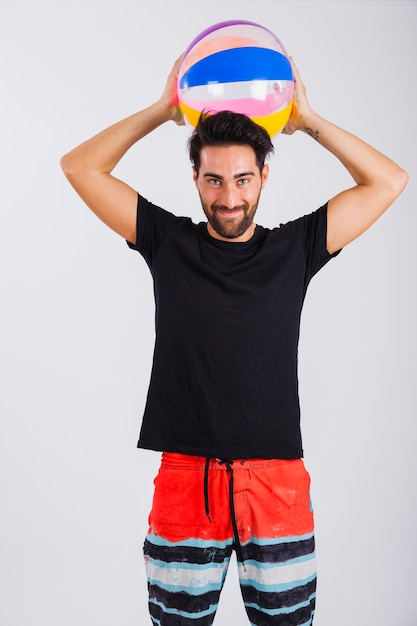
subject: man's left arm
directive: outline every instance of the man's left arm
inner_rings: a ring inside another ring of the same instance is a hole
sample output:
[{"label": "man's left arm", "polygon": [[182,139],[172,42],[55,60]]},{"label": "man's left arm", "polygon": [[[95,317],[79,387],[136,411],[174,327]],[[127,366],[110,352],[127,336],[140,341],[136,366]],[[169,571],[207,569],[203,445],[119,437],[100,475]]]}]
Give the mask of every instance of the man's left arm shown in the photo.
[{"label": "man's left arm", "polygon": [[351,175],[356,184],[333,197],[328,204],[327,229],[327,250],[332,254],[354,240],[375,222],[397,198],[407,184],[408,174],[393,161],[359,138],[326,120],[314,112],[308,102],[305,88],[295,64],[293,63],[294,74],[296,79],[293,112],[284,132],[290,135],[298,129],[310,135],[331,153],[335,155]]}]

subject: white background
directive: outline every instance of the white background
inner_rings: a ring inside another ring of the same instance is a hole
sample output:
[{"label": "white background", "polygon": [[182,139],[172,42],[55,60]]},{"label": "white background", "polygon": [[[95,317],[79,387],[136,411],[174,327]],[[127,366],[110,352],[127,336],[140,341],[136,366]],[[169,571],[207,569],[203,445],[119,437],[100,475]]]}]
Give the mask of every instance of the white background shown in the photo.
[{"label": "white background", "polygon": [[[280,37],[300,68],[313,107],[322,115],[357,134],[401,164],[412,176],[406,191],[377,224],[325,268],[311,284],[304,311],[300,348],[300,383],[306,464],[312,476],[316,516],[319,575],[317,626],[417,626],[415,563],[417,555],[416,460],[415,456],[416,380],[416,147],[415,98],[417,2],[383,1],[101,0],[0,0],[0,311],[1,423],[0,446],[0,626],[130,626],[147,623],[146,588],[141,549],[159,454],[135,449],[146,392],[153,348],[153,301],[151,280],[144,262],[85,208],[59,171],[59,157],[87,137],[158,98],[172,63],[195,36],[211,24],[228,19],[251,19],[268,27]],[[258,222],[270,227],[314,209],[352,182],[337,161],[309,137],[278,136],[269,181],[258,214]],[[202,219],[185,148],[187,130],[170,123],[157,130],[128,154],[116,172],[151,200],[177,213]],[[231,626],[247,623],[232,566],[215,624]]]}]

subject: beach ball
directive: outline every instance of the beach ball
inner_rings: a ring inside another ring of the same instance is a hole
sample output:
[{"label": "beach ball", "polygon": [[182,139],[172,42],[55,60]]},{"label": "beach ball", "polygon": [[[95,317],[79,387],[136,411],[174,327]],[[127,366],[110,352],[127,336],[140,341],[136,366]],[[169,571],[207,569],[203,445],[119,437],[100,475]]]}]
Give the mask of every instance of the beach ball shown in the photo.
[{"label": "beach ball", "polygon": [[277,134],[283,129],[291,114],[294,84],[292,68],[285,49],[279,38],[269,30],[258,24],[247,21],[238,20],[218,23],[206,29],[194,39],[183,54],[178,75],[178,94],[179,104],[186,121],[195,128],[202,111],[209,115],[226,110],[247,115],[255,122],[265,128],[271,137]]}]

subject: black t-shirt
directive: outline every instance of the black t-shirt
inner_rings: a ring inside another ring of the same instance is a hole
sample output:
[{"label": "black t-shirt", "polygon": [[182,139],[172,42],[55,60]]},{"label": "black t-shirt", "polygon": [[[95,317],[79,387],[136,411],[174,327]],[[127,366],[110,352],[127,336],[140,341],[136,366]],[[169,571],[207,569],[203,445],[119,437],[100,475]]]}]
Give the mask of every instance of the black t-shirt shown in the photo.
[{"label": "black t-shirt", "polygon": [[332,258],[326,247],[327,204],[311,214],[273,229],[256,226],[254,236],[246,243],[220,241],[209,236],[205,222],[196,225],[188,218],[177,217],[139,196],[136,245],[127,244],[142,253],[153,275],[156,310],[156,340],[151,378],[138,446],[149,449],[221,458],[298,458],[302,456],[297,368],[297,360],[300,316],[307,287],[311,277]]}]

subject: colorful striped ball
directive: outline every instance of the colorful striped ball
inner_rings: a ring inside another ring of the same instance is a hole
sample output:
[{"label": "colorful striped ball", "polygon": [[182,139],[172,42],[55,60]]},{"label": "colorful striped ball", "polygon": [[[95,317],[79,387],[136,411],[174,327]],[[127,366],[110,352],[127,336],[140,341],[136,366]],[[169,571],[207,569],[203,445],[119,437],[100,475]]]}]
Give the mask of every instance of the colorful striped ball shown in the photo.
[{"label": "colorful striped ball", "polygon": [[284,127],[290,116],[292,107],[294,82],[292,68],[283,44],[272,32],[258,24],[246,21],[228,21],[213,25],[198,35],[191,43],[183,55],[179,72],[178,90],[179,104],[186,120],[195,128],[202,111],[211,114],[226,110],[244,114],[266,129],[271,137],[280,132]]}]

